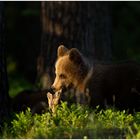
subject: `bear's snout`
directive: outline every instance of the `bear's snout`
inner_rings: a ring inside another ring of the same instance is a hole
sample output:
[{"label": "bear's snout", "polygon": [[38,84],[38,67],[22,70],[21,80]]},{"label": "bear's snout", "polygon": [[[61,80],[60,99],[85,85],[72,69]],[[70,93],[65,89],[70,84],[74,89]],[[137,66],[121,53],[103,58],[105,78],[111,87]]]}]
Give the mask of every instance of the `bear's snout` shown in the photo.
[{"label": "bear's snout", "polygon": [[52,85],[50,89],[51,89],[52,92],[50,93],[55,93],[56,90],[54,86]]},{"label": "bear's snout", "polygon": [[52,85],[49,90],[49,91],[51,94],[55,94],[55,89]]}]

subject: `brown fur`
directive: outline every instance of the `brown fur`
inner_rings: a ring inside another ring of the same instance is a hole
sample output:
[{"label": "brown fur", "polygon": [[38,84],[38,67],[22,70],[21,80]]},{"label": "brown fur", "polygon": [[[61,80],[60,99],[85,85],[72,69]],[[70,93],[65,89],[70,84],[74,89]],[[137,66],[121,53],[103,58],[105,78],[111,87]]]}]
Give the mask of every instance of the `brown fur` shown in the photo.
[{"label": "brown fur", "polygon": [[[139,96],[140,90],[140,65],[132,61],[130,61],[122,63],[106,65],[104,64],[97,64],[93,66],[88,64],[86,60],[79,51],[75,48],[73,48],[69,50],[63,46],[61,45],[58,49],[58,58],[55,65],[55,70],[56,76],[55,80],[53,84],[53,88],[57,91],[63,88],[64,87],[68,88],[70,86],[74,87],[76,90],[77,101],[81,103],[81,98],[85,103],[89,103],[90,106],[94,107],[97,105],[99,105],[103,107],[109,105],[114,105],[119,108],[139,108],[140,104],[140,94]],[[88,101],[84,101],[87,100],[88,98]]]},{"label": "brown fur", "polygon": [[[85,83],[83,83],[88,71],[88,66],[87,68],[86,64],[82,58],[82,56],[78,50],[74,48],[70,50],[66,49],[64,46],[60,46],[58,49],[58,59],[55,66],[55,70],[56,76],[55,80],[53,84],[53,86],[57,92],[59,90],[64,86],[69,87],[71,85],[72,85],[78,89],[79,91],[83,92]],[[63,53],[63,49],[65,50]]]}]

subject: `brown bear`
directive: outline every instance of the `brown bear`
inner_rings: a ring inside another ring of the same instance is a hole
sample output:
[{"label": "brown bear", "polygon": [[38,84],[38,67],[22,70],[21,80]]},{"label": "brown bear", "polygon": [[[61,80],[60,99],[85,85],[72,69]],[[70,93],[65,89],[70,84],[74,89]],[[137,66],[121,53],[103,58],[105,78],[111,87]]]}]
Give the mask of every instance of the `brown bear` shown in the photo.
[{"label": "brown bear", "polygon": [[56,76],[54,82],[52,86],[55,91],[57,91],[61,89],[66,88],[72,87],[76,89],[76,92],[77,102],[82,103],[80,102],[88,104],[93,107],[99,105],[102,107],[104,107],[108,105],[114,105],[119,108],[124,109],[129,108],[127,109],[140,108],[140,65],[133,61],[129,61],[113,64],[89,64],[89,63],[81,53],[76,48],[68,49],[62,45],[58,47],[57,56],[58,57],[55,66],[55,72]]}]

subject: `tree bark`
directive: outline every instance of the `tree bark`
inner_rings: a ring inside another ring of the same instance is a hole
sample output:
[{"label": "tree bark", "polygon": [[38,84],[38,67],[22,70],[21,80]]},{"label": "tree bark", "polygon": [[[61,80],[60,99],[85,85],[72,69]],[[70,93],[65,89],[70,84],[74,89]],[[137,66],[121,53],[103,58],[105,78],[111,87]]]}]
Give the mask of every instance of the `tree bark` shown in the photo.
[{"label": "tree bark", "polygon": [[[56,59],[56,54],[58,46],[62,44],[69,48],[73,47],[77,48],[87,57],[94,63],[98,61],[102,61],[106,62],[111,61],[112,57],[112,50],[111,27],[110,2],[58,2],[42,2],[42,43],[40,55],[38,58],[38,63],[37,67],[38,73],[38,77],[47,77],[43,79],[51,80],[49,86],[51,85],[54,77],[54,66]],[[48,82],[45,82],[42,80],[43,84]]]},{"label": "tree bark", "polygon": [[5,119],[5,118],[9,117],[10,109],[9,111],[10,107],[10,100],[8,92],[8,80],[7,76],[6,61],[6,54],[5,52],[6,50],[4,42],[5,38],[5,33],[4,29],[5,25],[4,15],[4,11],[5,7],[4,2],[0,2],[0,128],[3,123]]}]

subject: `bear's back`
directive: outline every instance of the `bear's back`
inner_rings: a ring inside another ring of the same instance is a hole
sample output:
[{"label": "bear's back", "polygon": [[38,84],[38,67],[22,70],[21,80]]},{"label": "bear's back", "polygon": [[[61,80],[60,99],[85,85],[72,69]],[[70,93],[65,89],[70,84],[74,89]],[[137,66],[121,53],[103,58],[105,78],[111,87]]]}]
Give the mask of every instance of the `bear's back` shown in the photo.
[{"label": "bear's back", "polygon": [[[138,94],[139,93],[132,93],[131,89],[134,88],[138,91],[136,92],[140,92],[140,66],[138,63],[131,61],[127,61],[129,62],[125,62],[113,64],[95,64],[93,68],[93,72],[92,75],[87,84],[87,89],[88,87],[90,91],[91,101],[91,106],[94,106],[99,105],[104,106],[105,102],[112,105],[115,101],[115,103],[119,108],[119,105],[122,106],[128,105],[129,108],[130,104],[133,104],[133,101],[130,100],[132,100],[140,98]],[[138,103],[139,105],[139,101],[137,101]]]}]

